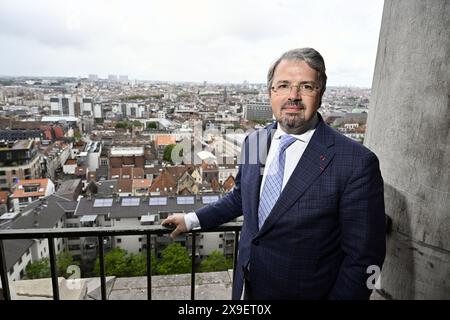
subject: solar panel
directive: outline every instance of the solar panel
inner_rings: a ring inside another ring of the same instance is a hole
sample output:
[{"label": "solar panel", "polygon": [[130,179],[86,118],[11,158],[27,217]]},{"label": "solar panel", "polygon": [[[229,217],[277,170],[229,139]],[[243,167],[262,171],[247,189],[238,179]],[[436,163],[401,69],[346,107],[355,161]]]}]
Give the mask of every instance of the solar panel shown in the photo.
[{"label": "solar panel", "polygon": [[203,196],[202,199],[203,204],[208,204],[213,203],[219,200],[219,196],[217,195],[213,195],[215,196]]},{"label": "solar panel", "polygon": [[167,205],[167,198],[165,197],[154,197],[149,199],[149,204],[150,206],[155,205]]},{"label": "solar panel", "polygon": [[123,198],[122,201],[121,206],[139,206],[140,200],[140,198]]},{"label": "solar panel", "polygon": [[95,199],[93,206],[94,207],[111,207],[113,202],[113,200],[112,198],[109,198],[105,199]]},{"label": "solar panel", "polygon": [[178,197],[177,200],[177,204],[194,204],[194,197]]}]

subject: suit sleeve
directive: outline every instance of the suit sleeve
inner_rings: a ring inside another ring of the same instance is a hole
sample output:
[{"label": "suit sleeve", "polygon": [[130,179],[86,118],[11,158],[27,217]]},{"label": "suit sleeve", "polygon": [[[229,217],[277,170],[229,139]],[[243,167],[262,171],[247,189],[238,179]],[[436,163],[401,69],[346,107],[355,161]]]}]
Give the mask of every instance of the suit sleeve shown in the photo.
[{"label": "suit sleeve", "polygon": [[210,205],[201,208],[196,211],[197,216],[199,220],[200,224],[202,230],[207,230],[218,226],[222,224],[230,221],[236,218],[242,214],[241,184],[241,175],[242,165],[241,165],[235,180],[235,185],[232,191],[228,193],[222,198]]},{"label": "suit sleeve", "polygon": [[368,299],[372,290],[367,287],[367,278],[374,273],[368,273],[367,267],[375,265],[381,269],[386,254],[384,193],[383,180],[380,172],[378,160],[374,153],[370,152],[355,162],[353,172],[348,181],[340,200],[339,211],[339,221],[341,229],[341,247],[345,255],[336,281],[329,295],[329,299]]}]

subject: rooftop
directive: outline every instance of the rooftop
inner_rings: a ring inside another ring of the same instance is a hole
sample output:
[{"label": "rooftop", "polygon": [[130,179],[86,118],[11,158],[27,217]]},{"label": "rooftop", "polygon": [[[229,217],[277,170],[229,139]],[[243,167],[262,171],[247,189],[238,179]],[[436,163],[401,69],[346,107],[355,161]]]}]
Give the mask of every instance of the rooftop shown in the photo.
[{"label": "rooftop", "polygon": [[[23,180],[19,183],[17,184],[16,189],[13,194],[12,196],[13,198],[17,198],[37,196],[44,196],[49,182],[49,179],[26,179],[28,180]],[[26,189],[30,187],[30,190]]]},{"label": "rooftop", "polygon": [[166,197],[162,196],[140,197],[118,197],[116,198],[108,197],[92,199],[84,198],[80,199],[75,215],[82,216],[86,214],[95,215],[108,215],[112,218],[138,218],[144,215],[151,214],[157,214],[163,212],[188,212],[197,210],[206,204],[219,200],[219,194],[208,194],[200,197],[194,196],[188,196]]}]

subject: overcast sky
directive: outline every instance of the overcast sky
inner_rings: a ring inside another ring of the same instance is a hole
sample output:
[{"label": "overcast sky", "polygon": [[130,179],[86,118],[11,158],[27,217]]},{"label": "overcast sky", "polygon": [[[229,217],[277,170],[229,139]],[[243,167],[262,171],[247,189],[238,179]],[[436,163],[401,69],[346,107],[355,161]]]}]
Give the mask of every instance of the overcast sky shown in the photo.
[{"label": "overcast sky", "polygon": [[86,77],[91,73],[105,79],[109,74],[128,75],[130,79],[176,81],[202,81],[240,83],[244,81],[264,83],[268,66],[283,52],[296,47],[313,47],[324,56],[330,85],[371,86],[382,16],[383,0],[307,0],[250,0],[174,0],[152,1],[115,0],[100,1],[0,0],[0,75],[63,76],[77,76]]}]

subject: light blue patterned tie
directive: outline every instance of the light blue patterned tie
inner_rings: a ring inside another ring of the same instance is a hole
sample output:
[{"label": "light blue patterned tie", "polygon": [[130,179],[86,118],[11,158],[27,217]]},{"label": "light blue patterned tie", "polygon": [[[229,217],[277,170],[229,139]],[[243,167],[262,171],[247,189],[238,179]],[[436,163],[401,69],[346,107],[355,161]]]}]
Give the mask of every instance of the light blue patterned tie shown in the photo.
[{"label": "light blue patterned tie", "polygon": [[278,162],[276,156],[273,159],[266,175],[265,181],[261,195],[258,211],[258,220],[259,230],[262,227],[267,217],[281,194],[284,173],[285,161],[285,150],[297,139],[289,135],[286,134],[281,137],[278,152]]}]

